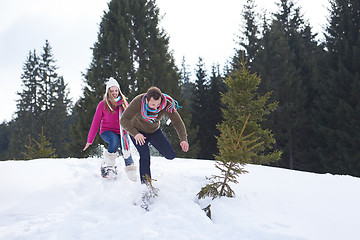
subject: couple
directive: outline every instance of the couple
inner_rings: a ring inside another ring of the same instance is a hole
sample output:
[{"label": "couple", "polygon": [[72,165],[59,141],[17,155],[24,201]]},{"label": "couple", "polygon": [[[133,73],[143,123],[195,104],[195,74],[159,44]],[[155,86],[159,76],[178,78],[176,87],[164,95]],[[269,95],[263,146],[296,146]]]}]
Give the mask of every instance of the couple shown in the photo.
[{"label": "couple", "polygon": [[100,135],[104,141],[108,143],[108,149],[104,153],[103,160],[101,166],[101,175],[105,178],[116,175],[116,167],[115,160],[117,156],[116,151],[120,145],[125,162],[125,170],[130,180],[136,181],[136,169],[129,148],[129,135],[140,155],[139,165],[141,183],[147,183],[146,176],[151,179],[150,166],[150,153],[149,146],[150,142],[166,159],[175,159],[175,152],[167,138],[164,135],[160,128],[160,121],[165,115],[169,117],[178,134],[180,141],[180,145],[183,151],[187,152],[189,147],[185,125],[177,111],[178,105],[177,101],[168,95],[162,93],[160,89],[156,87],[149,88],[147,92],[136,97],[128,104],[125,97],[122,93],[118,82],[111,77],[106,84],[106,91],[103,100],[98,104],[88,136],[87,142],[84,151],[91,145],[100,126]]}]

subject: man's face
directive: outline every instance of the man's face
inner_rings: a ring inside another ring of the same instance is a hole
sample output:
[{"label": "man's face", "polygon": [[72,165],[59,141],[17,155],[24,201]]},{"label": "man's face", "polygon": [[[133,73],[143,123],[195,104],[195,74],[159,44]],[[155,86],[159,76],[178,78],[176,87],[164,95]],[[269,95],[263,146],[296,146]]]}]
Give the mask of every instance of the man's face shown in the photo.
[{"label": "man's face", "polygon": [[146,98],[146,102],[149,107],[150,108],[154,110],[158,109],[161,103],[161,98],[160,98],[157,100],[156,100],[152,97],[151,96],[150,100],[147,100]]}]

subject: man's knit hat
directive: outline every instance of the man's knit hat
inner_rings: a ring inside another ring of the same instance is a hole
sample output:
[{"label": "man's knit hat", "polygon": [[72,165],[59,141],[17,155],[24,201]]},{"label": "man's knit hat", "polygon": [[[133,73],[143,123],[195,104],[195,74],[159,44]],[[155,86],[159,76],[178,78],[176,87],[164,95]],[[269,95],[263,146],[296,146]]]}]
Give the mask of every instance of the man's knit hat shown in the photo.
[{"label": "man's knit hat", "polygon": [[106,83],[106,94],[108,94],[109,88],[114,86],[118,87],[120,92],[121,92],[120,86],[119,84],[114,78],[110,77],[108,81]]}]

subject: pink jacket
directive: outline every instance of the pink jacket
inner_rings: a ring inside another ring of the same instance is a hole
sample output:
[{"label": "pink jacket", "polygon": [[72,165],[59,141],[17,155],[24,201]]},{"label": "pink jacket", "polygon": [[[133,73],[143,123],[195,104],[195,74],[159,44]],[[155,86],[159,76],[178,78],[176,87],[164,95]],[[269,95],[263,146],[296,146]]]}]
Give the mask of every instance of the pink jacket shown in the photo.
[{"label": "pink jacket", "polygon": [[116,107],[115,112],[110,113],[104,106],[105,103],[103,99],[98,105],[92,122],[90,130],[89,130],[87,142],[89,143],[93,143],[95,137],[100,125],[100,134],[104,132],[105,131],[111,131],[117,134],[120,134],[119,115],[119,107]]}]

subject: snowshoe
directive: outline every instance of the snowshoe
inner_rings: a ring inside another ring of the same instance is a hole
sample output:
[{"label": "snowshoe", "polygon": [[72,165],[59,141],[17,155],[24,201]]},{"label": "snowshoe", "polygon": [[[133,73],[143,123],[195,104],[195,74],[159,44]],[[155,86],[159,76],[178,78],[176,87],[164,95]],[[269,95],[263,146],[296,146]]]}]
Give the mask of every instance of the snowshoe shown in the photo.
[{"label": "snowshoe", "polygon": [[139,206],[147,211],[151,210],[150,209],[150,207],[154,202],[154,200],[158,197],[159,193],[159,189],[153,186],[152,182],[157,180],[153,179],[151,179],[146,175],[147,184],[143,184],[143,189],[140,196],[138,197],[140,197],[137,202],[133,203],[136,205],[140,205]]},{"label": "snowshoe", "polygon": [[101,176],[104,178],[111,180],[115,180],[117,177],[117,170],[115,165],[115,167],[109,166],[104,166],[106,167],[101,167]]},{"label": "snowshoe", "polygon": [[153,204],[155,199],[158,195],[159,190],[156,188],[149,188],[149,189],[143,192],[142,192],[140,204],[140,207],[146,210],[147,211],[149,211],[150,206]]}]

